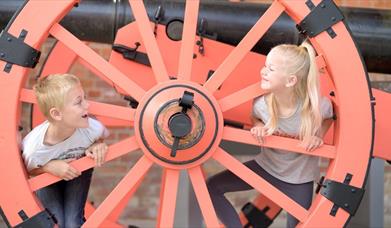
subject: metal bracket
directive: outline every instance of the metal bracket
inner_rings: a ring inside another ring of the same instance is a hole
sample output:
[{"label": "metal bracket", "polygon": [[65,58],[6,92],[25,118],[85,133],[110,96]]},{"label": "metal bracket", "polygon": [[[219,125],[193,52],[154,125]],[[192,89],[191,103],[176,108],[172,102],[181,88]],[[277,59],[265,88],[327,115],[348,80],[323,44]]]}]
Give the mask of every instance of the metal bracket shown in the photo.
[{"label": "metal bracket", "polygon": [[112,49],[117,52],[122,54],[123,56],[123,58],[142,64],[147,66],[151,66],[148,56],[146,53],[143,53],[136,50],[142,45],[138,42],[136,42],[134,48],[128,47],[124,45],[118,44],[113,44]]},{"label": "metal bracket", "polygon": [[205,49],[203,41],[203,38],[209,38],[207,39],[217,40],[217,35],[218,34],[214,33],[211,35],[207,34],[206,32],[207,22],[205,18],[202,18],[200,22],[200,24],[197,30],[198,36],[199,34],[199,40],[195,44],[199,46],[198,51],[201,55],[204,55],[205,53]]},{"label": "metal bracket", "polygon": [[14,64],[25,67],[34,68],[38,62],[40,55],[40,51],[37,50],[28,45],[23,41],[27,34],[27,30],[22,30],[18,39],[3,29],[0,35],[0,59],[7,63],[4,69],[5,72],[9,73],[12,67],[12,64]]},{"label": "metal bracket", "polygon": [[136,109],[138,106],[139,102],[137,100],[130,96],[125,95],[123,98],[124,98],[124,100],[128,101],[130,106],[134,109]]},{"label": "metal bracket", "polygon": [[261,210],[259,209],[254,205],[250,202],[249,202],[243,206],[241,210],[245,216],[248,221],[248,223],[243,227],[246,228],[252,227],[256,228],[258,227],[262,228],[269,227],[273,222],[274,221],[267,216],[266,217],[266,212],[270,209],[269,207],[265,207],[265,208]]},{"label": "metal bracket", "polygon": [[154,18],[154,30],[153,32],[156,37],[157,35],[157,31],[158,25],[163,17],[163,10],[161,5],[159,5],[155,13]]},{"label": "metal bracket", "polygon": [[320,195],[322,195],[335,204],[331,210],[330,215],[335,216],[338,209],[340,207],[351,215],[355,214],[363,197],[365,191],[364,189],[349,185],[349,184],[345,182],[350,182],[352,176],[349,173],[345,179],[344,183],[338,182],[333,180],[325,179],[321,185]]},{"label": "metal bracket", "polygon": [[[15,226],[15,228],[24,228],[28,227],[41,228],[52,228],[56,223],[57,225],[57,221],[53,214],[47,209],[44,210],[35,215],[29,218],[23,210],[19,211],[19,215],[23,220],[23,222]],[[5,223],[7,227],[11,228],[12,227],[9,222],[4,213],[1,207],[0,208],[0,215]]]},{"label": "metal bracket", "polygon": [[307,0],[306,4],[312,11],[296,26],[299,32],[310,37],[314,37],[324,31],[327,31],[331,38],[335,38],[336,34],[331,27],[335,24],[344,19],[344,16],[336,5],[332,0],[323,0],[315,7],[311,0]]}]

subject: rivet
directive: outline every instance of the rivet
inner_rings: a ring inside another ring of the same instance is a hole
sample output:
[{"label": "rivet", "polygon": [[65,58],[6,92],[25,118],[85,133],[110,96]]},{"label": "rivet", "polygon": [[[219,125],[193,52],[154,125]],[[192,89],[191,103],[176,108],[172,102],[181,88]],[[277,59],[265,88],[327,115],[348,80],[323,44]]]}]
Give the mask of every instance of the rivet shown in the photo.
[{"label": "rivet", "polygon": [[319,6],[321,6],[321,8],[325,8],[325,4],[323,3]]},{"label": "rivet", "polygon": [[331,17],[332,22],[333,21],[336,21],[336,18],[335,17]]},{"label": "rivet", "polygon": [[8,36],[7,41],[11,42],[9,41],[11,41],[13,40],[9,37]]},{"label": "rivet", "polygon": [[346,208],[350,207],[349,206],[349,204],[345,203],[344,206]]},{"label": "rivet", "polygon": [[1,58],[2,57],[5,57],[5,54],[4,53],[0,53]]}]

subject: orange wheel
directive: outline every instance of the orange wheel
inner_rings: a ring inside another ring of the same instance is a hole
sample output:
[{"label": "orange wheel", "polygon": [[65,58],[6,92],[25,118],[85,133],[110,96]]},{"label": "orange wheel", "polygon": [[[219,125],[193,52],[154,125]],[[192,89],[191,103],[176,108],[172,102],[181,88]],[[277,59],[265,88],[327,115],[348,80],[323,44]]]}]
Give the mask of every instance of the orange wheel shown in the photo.
[{"label": "orange wheel", "polygon": [[[186,1],[183,33],[179,48],[177,71],[172,72],[166,66],[166,59],[159,50],[163,48],[155,38],[142,1],[130,0],[135,22],[150,62],[154,79],[142,79],[153,85],[141,84],[132,77],[138,72],[125,73],[114,63],[105,60],[57,23],[76,4],[76,0],[59,1],[28,1],[8,28],[7,32],[18,38],[22,30],[27,31],[23,42],[38,50],[49,34],[62,43],[117,88],[122,93],[132,97],[140,103],[136,109],[101,103],[91,103],[91,110],[99,115],[134,123],[135,135],[110,146],[106,161],[108,161],[140,148],[144,154],[110,194],[89,217],[83,227],[99,227],[115,208],[133,194],[153,164],[157,164],[163,168],[161,200],[156,226],[172,227],[173,223],[180,170],[187,169],[207,227],[218,227],[219,223],[206,187],[202,166],[208,159],[214,159],[299,220],[301,225],[309,227],[329,226],[342,227],[350,218],[349,207],[355,206],[342,204],[340,208],[322,194],[318,194],[308,211],[248,169],[219,146],[221,139],[257,145],[247,130],[224,126],[223,119],[236,119],[235,114],[227,115],[233,109],[250,101],[263,93],[258,86],[257,71],[247,85],[242,85],[243,78],[228,78],[270,26],[284,11],[298,24],[310,11],[304,1],[276,0],[238,45],[232,49],[207,81],[201,85],[192,68],[193,63],[200,60],[193,60],[193,52],[198,49],[195,45],[199,1]],[[333,142],[310,154],[330,159],[325,179],[341,183],[359,193],[364,184],[372,150],[373,136],[373,110],[366,72],[350,35],[343,22],[338,22],[331,27],[337,36],[332,39],[325,31],[310,39],[318,53],[318,61],[323,71],[323,88],[325,93],[332,89],[335,95],[333,99],[337,116],[334,127]],[[0,182],[3,186],[0,196],[0,205],[11,226],[22,223],[26,217],[33,217],[43,210],[32,192],[59,180],[47,173],[28,180],[17,145],[16,137],[21,111],[21,102],[35,103],[32,91],[23,87],[29,69],[15,64],[11,66],[2,60],[0,64],[1,73],[0,88],[1,105],[9,111],[0,116],[0,148],[6,159],[0,159]],[[308,153],[297,146],[298,141],[272,135],[265,146],[284,149],[300,153]],[[85,170],[95,165],[87,157],[71,163],[79,170]],[[223,91],[226,84],[237,89],[227,94],[218,90],[221,85]],[[251,107],[242,110],[238,115],[248,115]],[[238,122],[248,123],[245,117]],[[169,80],[173,74],[178,80]],[[46,14],[36,14],[37,10]],[[317,6],[320,1],[313,1]],[[19,215],[22,210],[25,216]]]}]

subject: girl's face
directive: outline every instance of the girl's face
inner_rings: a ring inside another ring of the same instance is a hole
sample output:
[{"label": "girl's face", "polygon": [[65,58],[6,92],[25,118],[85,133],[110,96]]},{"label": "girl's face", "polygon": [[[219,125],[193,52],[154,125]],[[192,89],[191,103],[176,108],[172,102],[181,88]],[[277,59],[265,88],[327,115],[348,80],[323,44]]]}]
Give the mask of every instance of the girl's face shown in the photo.
[{"label": "girl's face", "polygon": [[272,51],[267,55],[265,65],[261,70],[260,72],[261,80],[261,88],[264,90],[271,92],[286,88],[288,84],[289,80],[289,76],[286,72],[284,68],[284,60],[281,55],[275,52]]},{"label": "girl's face", "polygon": [[61,122],[68,127],[75,128],[86,128],[89,126],[88,121],[88,110],[89,104],[85,98],[84,92],[80,84],[70,89],[65,98],[64,107],[60,110],[61,114]]}]

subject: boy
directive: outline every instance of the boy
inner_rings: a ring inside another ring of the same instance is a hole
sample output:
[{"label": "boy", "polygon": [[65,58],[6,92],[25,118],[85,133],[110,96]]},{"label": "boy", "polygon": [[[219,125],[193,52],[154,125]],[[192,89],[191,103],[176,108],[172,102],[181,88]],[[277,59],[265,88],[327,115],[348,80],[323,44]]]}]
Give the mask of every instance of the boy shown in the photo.
[{"label": "boy", "polygon": [[23,157],[28,171],[30,175],[37,175],[46,172],[63,179],[63,180],[39,190],[36,193],[42,204],[46,208],[56,217],[59,227],[62,228],[80,227],[84,222],[84,207],[87,197],[93,169],[86,170],[82,173],[70,165],[69,162],[80,158],[86,155],[94,159],[98,167],[102,164],[107,150],[107,145],[100,140],[108,135],[107,129],[98,121],[88,117],[88,109],[89,105],[85,98],[84,92],[79,80],[76,76],[68,74],[54,74],[44,78],[40,79],[34,87],[34,90],[40,110],[48,120],[33,129],[23,140]]}]

